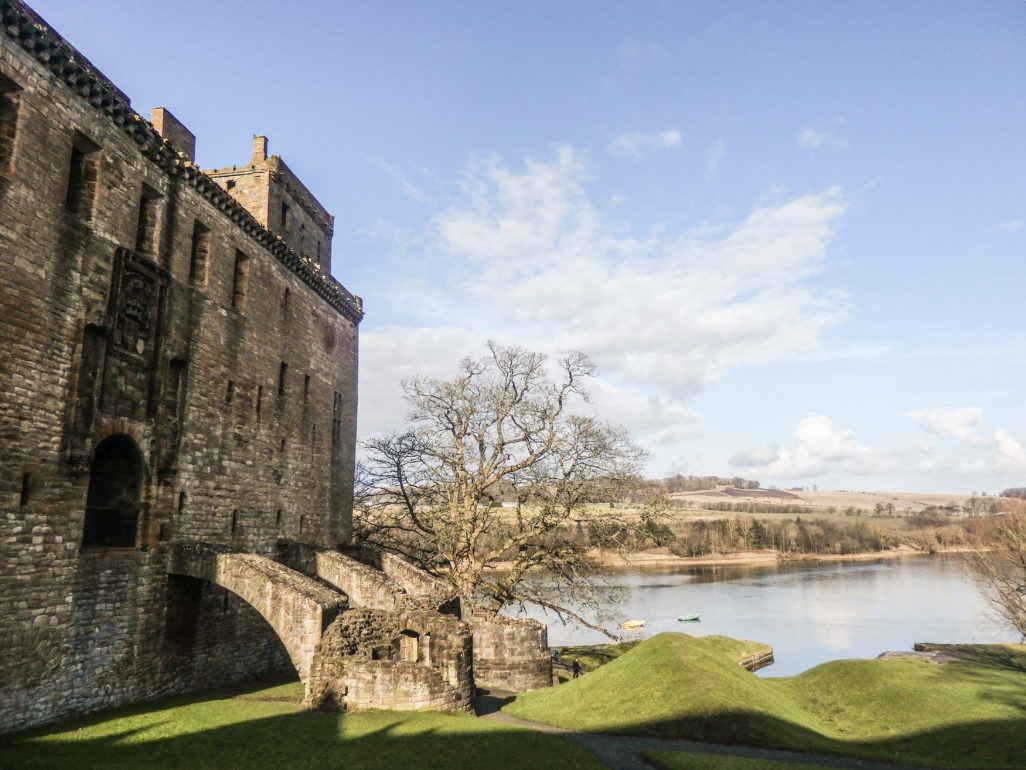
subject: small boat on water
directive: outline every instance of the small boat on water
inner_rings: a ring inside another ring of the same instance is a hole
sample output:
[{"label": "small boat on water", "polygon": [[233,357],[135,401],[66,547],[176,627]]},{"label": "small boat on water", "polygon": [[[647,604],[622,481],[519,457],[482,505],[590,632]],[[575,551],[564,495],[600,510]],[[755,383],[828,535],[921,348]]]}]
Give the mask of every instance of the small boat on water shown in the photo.
[{"label": "small boat on water", "polygon": [[678,621],[684,622],[693,621],[700,621],[700,614],[696,613],[690,614],[682,615],[678,617]]},{"label": "small boat on water", "polygon": [[628,620],[621,623],[620,626],[622,629],[629,630],[639,630],[644,627],[646,622],[643,620]]}]

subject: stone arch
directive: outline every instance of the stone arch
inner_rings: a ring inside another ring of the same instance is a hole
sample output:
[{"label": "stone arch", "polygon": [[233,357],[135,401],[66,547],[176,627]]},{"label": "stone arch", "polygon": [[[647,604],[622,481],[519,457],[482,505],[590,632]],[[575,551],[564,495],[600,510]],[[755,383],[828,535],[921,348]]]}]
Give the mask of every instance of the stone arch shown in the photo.
[{"label": "stone arch", "polygon": [[129,435],[116,433],[105,438],[96,446],[90,466],[82,540],[82,547],[135,547],[146,473],[145,462],[137,444]]},{"label": "stone arch", "polygon": [[281,640],[304,684],[308,689],[311,663],[324,630],[348,604],[347,597],[315,580],[264,557],[254,554],[231,552],[216,546],[198,543],[179,543],[174,548],[168,569],[169,573],[201,578],[224,588],[239,596],[262,615]]}]

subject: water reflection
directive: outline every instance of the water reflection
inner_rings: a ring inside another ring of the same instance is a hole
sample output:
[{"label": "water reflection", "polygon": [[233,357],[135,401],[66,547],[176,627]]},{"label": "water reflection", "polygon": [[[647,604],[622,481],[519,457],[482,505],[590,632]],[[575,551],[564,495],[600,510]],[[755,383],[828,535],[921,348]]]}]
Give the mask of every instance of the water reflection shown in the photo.
[{"label": "water reflection", "polygon": [[[671,629],[695,635],[721,634],[773,644],[776,663],[759,673],[768,676],[790,676],[827,660],[856,657],[870,658],[888,650],[908,650],[917,641],[948,642],[1019,642],[1017,632],[995,619],[957,557],[934,556],[857,562],[752,567],[722,566],[695,567],[675,572],[620,573],[614,580],[627,590],[621,613],[623,617],[647,621],[642,637]],[[549,641],[552,646],[600,643],[607,640],[597,632],[564,626],[539,611],[531,615],[549,624]],[[677,622],[678,615],[698,612],[703,616],[700,622]]]}]

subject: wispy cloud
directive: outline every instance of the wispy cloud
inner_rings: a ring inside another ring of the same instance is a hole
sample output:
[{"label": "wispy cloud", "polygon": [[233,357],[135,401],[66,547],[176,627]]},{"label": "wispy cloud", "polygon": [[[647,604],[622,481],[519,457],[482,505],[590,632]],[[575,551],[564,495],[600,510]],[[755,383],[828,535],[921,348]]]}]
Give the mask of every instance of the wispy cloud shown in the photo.
[{"label": "wispy cloud", "polygon": [[723,138],[719,138],[709,150],[707,156],[707,162],[705,178],[708,181],[713,178],[726,151]]},{"label": "wispy cloud", "polygon": [[959,441],[976,446],[981,446],[987,444],[987,439],[979,435],[975,429],[983,414],[983,410],[978,407],[964,407],[960,408],[945,407],[939,408],[910,411],[904,414],[922,429],[937,434],[954,438]]},{"label": "wispy cloud", "polygon": [[640,159],[646,152],[669,149],[681,145],[681,137],[678,130],[665,130],[667,131],[645,133],[639,132],[626,133],[617,136],[606,146],[606,150],[615,156],[632,158],[636,160]]},{"label": "wispy cloud", "polygon": [[843,146],[844,142],[833,134],[829,132],[810,127],[801,132],[796,140],[798,144],[813,150],[817,150],[826,147],[838,147]]}]

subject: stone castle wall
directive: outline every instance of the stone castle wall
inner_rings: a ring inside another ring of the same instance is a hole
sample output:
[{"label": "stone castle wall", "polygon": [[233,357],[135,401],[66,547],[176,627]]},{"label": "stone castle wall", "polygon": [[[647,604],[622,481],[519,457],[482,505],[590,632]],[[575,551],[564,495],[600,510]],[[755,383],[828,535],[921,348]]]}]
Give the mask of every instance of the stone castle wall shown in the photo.
[{"label": "stone castle wall", "polygon": [[275,631],[248,604],[223,588],[195,578],[168,574],[168,545],[197,540],[270,557],[282,536],[330,548],[350,539],[360,301],[337,283],[318,262],[269,230],[193,162],[191,135],[167,110],[154,111],[154,126],[132,110],[125,96],[33,12],[17,0],[0,0],[0,424],[0,712],[0,732],[100,707],[207,686],[290,665]]}]

